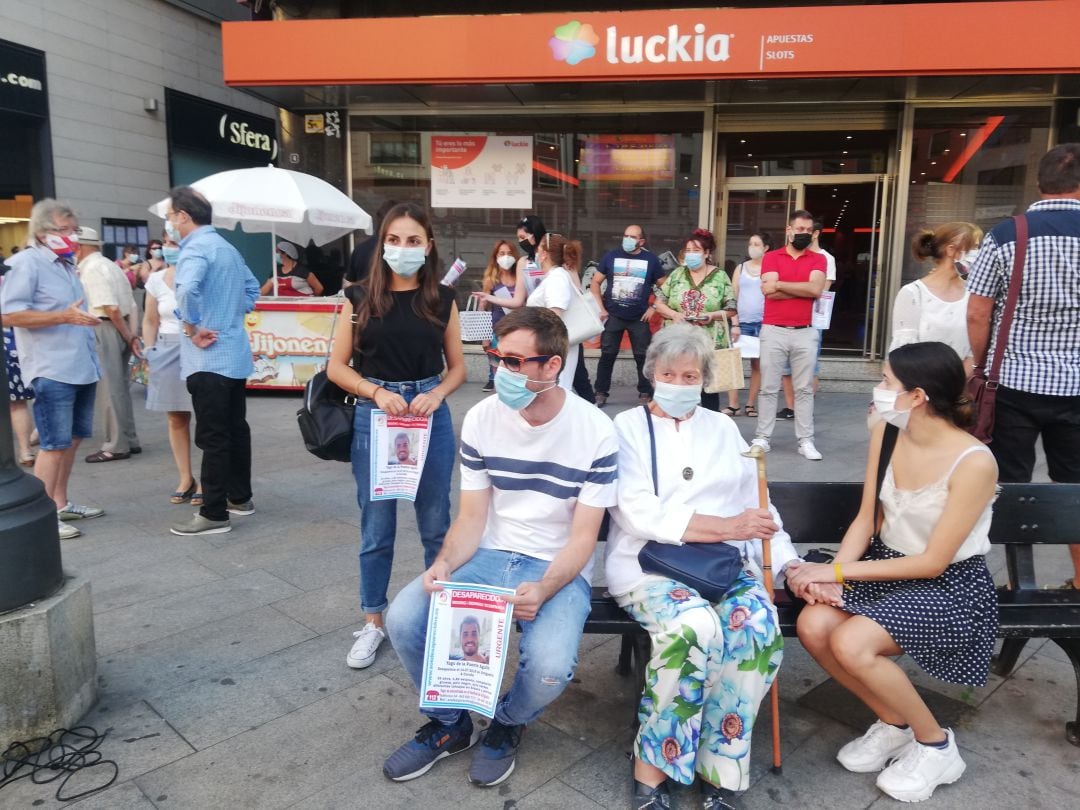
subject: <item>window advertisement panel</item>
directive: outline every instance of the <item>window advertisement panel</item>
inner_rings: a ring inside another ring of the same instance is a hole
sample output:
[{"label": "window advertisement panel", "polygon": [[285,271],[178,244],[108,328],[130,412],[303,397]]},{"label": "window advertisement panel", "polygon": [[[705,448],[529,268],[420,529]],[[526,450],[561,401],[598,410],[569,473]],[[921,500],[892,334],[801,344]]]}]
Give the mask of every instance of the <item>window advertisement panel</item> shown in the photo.
[{"label": "window advertisement panel", "polygon": [[430,139],[431,171],[431,205],[435,207],[502,209],[526,209],[532,207],[532,170],[533,140],[532,136],[445,134],[431,134]]},{"label": "window advertisement panel", "polygon": [[672,188],[675,177],[675,139],[673,135],[655,135],[604,135],[584,136],[581,147],[580,170],[579,177],[586,182],[624,182],[649,185],[658,188]]}]

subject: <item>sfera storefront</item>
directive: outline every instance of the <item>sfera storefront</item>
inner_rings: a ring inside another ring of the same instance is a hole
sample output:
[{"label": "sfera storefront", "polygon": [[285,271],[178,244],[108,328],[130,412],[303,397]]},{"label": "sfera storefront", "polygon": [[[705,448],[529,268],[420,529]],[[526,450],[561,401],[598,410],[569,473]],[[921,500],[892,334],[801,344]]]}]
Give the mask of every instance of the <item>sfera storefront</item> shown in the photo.
[{"label": "sfera storefront", "polygon": [[[713,229],[728,268],[744,258],[748,233],[764,229],[779,242],[789,212],[807,207],[824,223],[823,245],[837,258],[836,309],[824,346],[833,356],[879,358],[887,340],[890,304],[899,286],[924,271],[907,253],[915,229],[963,219],[987,228],[1037,199],[1036,166],[1044,151],[1056,142],[1079,139],[1080,51],[1076,43],[1077,3],[1072,0],[1031,0],[1024,2],[857,5],[357,19],[317,19],[224,24],[224,80],[315,121],[343,109],[348,129],[347,183],[355,199],[370,212],[387,200],[417,199],[432,207],[439,250],[449,260],[460,255],[471,267],[460,287],[475,284],[497,238],[513,239],[516,222],[526,213],[538,213],[550,229],[581,239],[589,259],[617,245],[626,224],[642,223],[652,251],[677,251],[694,226]],[[307,165],[305,171],[335,173],[338,167]],[[290,59],[266,59],[269,53],[289,53]]]}]

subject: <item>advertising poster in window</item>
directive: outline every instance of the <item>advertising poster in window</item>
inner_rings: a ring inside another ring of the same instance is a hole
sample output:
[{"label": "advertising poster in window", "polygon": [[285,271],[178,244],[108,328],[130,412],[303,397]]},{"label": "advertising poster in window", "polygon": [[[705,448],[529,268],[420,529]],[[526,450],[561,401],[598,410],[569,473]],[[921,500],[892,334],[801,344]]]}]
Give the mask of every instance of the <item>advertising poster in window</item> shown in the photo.
[{"label": "advertising poster in window", "polygon": [[532,188],[533,136],[469,135],[432,134],[430,138],[431,170],[431,207],[502,209],[532,209]]},{"label": "advertising poster in window", "polygon": [[506,647],[513,606],[502,597],[515,593],[512,589],[464,583],[440,582],[443,590],[431,594],[421,687],[420,709],[463,709],[494,717],[506,661]]},{"label": "advertising poster in window", "polygon": [[370,464],[371,500],[401,499],[415,501],[420,479],[426,459],[430,437],[431,417],[411,416],[392,416],[379,409],[374,409],[371,416],[370,451]]},{"label": "advertising poster in window", "polygon": [[588,182],[630,183],[658,188],[673,188],[675,181],[675,136],[670,134],[631,134],[627,135],[583,135],[580,153],[579,179]]}]

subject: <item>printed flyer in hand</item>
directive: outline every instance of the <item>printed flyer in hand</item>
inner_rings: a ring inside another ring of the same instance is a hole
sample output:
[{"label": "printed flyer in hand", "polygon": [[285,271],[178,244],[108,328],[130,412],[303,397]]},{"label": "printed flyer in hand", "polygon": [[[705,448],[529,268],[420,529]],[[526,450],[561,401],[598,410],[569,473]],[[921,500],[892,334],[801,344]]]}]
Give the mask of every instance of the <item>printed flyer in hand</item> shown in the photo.
[{"label": "printed flyer in hand", "polygon": [[502,598],[515,592],[511,589],[464,583],[439,582],[443,589],[431,595],[421,688],[420,709],[458,708],[494,717],[505,667],[507,646],[513,606]]},{"label": "printed flyer in hand", "polygon": [[431,417],[411,416],[392,416],[381,410],[372,410],[370,464],[371,500],[403,499],[415,501],[419,483],[426,459],[430,437]]}]

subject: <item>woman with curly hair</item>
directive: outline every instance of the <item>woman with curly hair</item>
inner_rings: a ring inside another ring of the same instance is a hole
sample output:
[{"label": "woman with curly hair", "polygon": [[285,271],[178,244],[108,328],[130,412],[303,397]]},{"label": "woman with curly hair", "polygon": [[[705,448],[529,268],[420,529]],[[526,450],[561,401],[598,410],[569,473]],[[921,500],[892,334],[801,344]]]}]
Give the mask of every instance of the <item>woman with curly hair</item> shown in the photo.
[{"label": "woman with curly hair", "polygon": [[[725,317],[729,322],[732,342],[739,337],[739,323],[737,311],[737,299],[727,273],[714,263],[715,239],[712,232],[697,228],[685,242],[680,256],[681,264],[667,277],[656,299],[656,309],[665,319],[664,326],[685,322],[702,328],[712,341],[715,349],[728,348],[723,323]],[[706,409],[720,411],[718,393],[703,393],[701,403]],[[728,407],[725,412],[730,416],[738,410]]]},{"label": "woman with curly hair", "polygon": [[[499,240],[495,244],[482,277],[482,296],[514,298],[517,280],[516,268],[518,263],[518,252],[508,240]],[[492,313],[492,330],[507,312],[506,308],[490,303],[485,299],[481,299],[480,304],[481,309],[490,309]],[[494,391],[494,367],[489,365],[489,377],[482,390],[486,392]],[[494,348],[497,344],[497,339],[483,342],[483,348]]]}]

